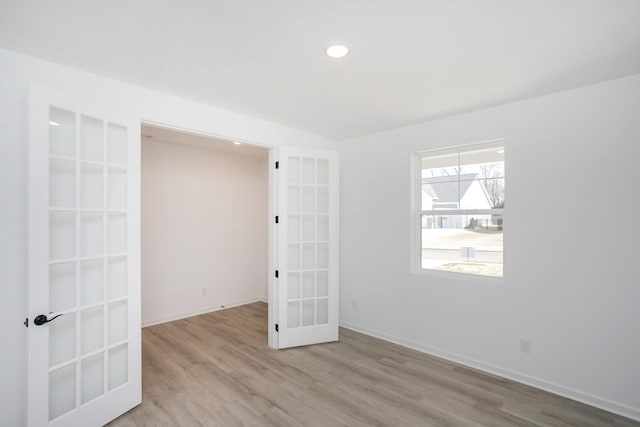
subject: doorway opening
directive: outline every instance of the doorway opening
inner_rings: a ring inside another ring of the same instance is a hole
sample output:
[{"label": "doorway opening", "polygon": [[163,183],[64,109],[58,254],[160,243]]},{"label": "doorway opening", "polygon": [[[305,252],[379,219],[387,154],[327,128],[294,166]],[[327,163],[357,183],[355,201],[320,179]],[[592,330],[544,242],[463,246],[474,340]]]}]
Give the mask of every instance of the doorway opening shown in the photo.
[{"label": "doorway opening", "polygon": [[142,305],[141,318],[143,327],[189,317],[229,307],[267,300],[268,270],[268,204],[269,198],[268,167],[269,148],[143,124],[141,142],[141,299]]}]

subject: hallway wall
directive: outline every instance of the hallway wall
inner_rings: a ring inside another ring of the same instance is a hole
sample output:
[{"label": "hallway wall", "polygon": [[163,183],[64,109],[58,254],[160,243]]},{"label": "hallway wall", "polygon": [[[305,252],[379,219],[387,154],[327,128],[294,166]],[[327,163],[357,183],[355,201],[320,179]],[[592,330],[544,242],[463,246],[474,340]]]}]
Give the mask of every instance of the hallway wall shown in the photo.
[{"label": "hallway wall", "polygon": [[267,274],[267,223],[268,177],[266,150],[262,158],[145,139],[142,144],[142,326],[159,323],[266,298]]}]

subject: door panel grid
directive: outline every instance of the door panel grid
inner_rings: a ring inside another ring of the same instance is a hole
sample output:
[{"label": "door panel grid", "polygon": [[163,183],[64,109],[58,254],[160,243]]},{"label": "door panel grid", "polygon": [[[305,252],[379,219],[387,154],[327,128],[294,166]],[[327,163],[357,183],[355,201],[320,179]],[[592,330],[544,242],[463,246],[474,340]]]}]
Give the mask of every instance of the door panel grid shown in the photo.
[{"label": "door panel grid", "polygon": [[127,130],[124,126],[54,107],[50,107],[49,119],[49,313],[63,315],[48,325],[49,352],[48,377],[49,389],[48,420],[54,420],[105,394],[128,381],[128,361],[127,204]]},{"label": "door panel grid", "polygon": [[329,247],[328,242],[328,205],[329,167],[328,160],[309,157],[290,156],[288,160],[287,237],[287,328],[294,328],[319,325],[328,323],[328,288],[323,283],[319,288],[318,283],[323,281],[328,268]]},{"label": "door panel grid", "polygon": [[139,185],[140,169],[139,118],[119,106],[106,106],[93,95],[76,92],[76,96],[57,92],[35,84],[29,84],[28,205],[28,317],[24,323],[28,328],[27,423],[29,427],[86,426],[103,425],[141,402]]},{"label": "door panel grid", "polygon": [[275,152],[276,170],[273,176],[277,184],[278,191],[274,201],[277,208],[273,213],[278,216],[274,230],[277,237],[277,251],[275,260],[276,278],[270,292],[277,304],[270,318],[275,320],[275,331],[269,333],[270,345],[276,348],[284,348],[338,340],[338,155],[333,151],[282,147]]}]

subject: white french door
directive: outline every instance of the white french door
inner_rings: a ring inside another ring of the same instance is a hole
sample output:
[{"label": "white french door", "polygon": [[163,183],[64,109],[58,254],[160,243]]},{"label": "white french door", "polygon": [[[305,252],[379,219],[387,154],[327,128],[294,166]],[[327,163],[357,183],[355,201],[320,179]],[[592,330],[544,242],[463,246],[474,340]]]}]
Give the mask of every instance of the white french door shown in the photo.
[{"label": "white french door", "polygon": [[38,86],[29,86],[28,207],[29,284],[28,297],[28,395],[27,423],[29,427],[54,426],[101,426],[141,402],[140,259],[139,189],[140,185],[140,126],[136,119],[117,110],[99,110],[88,94],[86,99],[74,100]]},{"label": "white french door", "polygon": [[277,273],[272,276],[272,293],[270,297],[272,319],[269,326],[270,344],[277,349],[338,340],[338,154],[332,151],[290,148],[275,149],[275,156],[278,166],[273,175],[277,190],[274,213],[278,220],[272,219],[276,245],[274,263]]}]

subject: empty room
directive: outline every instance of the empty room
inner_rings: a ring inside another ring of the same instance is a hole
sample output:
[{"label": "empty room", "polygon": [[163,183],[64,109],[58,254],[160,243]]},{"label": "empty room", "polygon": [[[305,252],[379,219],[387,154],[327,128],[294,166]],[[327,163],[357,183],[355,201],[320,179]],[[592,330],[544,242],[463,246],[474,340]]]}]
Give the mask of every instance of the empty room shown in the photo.
[{"label": "empty room", "polygon": [[141,180],[141,324],[145,327],[225,308],[267,300],[267,285],[268,229],[267,225],[268,191],[267,149],[238,142],[214,138],[146,125],[142,127]]},{"label": "empty room", "polygon": [[0,317],[2,324],[0,425],[9,427],[106,426],[640,426],[640,283],[637,173],[640,149],[640,2],[633,0],[292,1],[161,1],[109,2],[0,0]]}]

